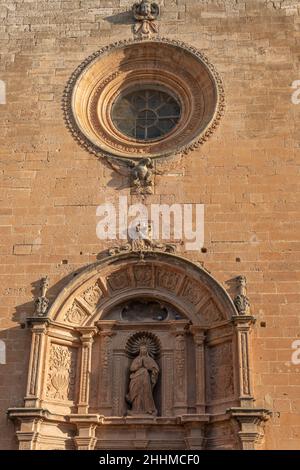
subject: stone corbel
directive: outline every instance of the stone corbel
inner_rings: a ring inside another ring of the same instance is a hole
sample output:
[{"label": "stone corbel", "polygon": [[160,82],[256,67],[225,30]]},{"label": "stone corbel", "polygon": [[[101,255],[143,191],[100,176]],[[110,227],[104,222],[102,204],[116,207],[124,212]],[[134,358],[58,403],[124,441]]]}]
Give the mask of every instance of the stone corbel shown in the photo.
[{"label": "stone corbel", "polygon": [[35,408],[10,408],[7,413],[9,418],[20,426],[20,429],[16,433],[18,439],[19,445],[19,450],[38,450],[38,440],[40,432],[40,428],[43,421],[48,414],[48,411],[46,410]]},{"label": "stone corbel", "polygon": [[77,450],[94,450],[97,441],[96,434],[96,430],[100,419],[100,415],[71,415],[69,418],[70,422],[76,424],[77,428],[77,434],[74,438]]},{"label": "stone corbel", "polygon": [[264,429],[266,421],[270,418],[271,412],[265,409],[245,408],[232,408],[226,411],[228,412],[233,420],[234,419],[238,423],[240,430],[238,433],[241,445],[242,450],[256,450],[258,445],[260,445],[264,437]]},{"label": "stone corbel", "polygon": [[187,415],[181,417],[180,421],[184,426],[185,432],[185,436],[186,448],[189,450],[200,450],[204,449],[205,441],[205,436],[206,426],[209,421],[209,416],[205,415],[199,416],[201,415]]},{"label": "stone corbel", "polygon": [[90,380],[91,368],[91,358],[93,339],[98,330],[96,327],[84,327],[76,329],[81,335],[82,348],[81,349],[81,360],[80,381],[79,390],[78,413],[81,414],[87,414],[89,405]]}]

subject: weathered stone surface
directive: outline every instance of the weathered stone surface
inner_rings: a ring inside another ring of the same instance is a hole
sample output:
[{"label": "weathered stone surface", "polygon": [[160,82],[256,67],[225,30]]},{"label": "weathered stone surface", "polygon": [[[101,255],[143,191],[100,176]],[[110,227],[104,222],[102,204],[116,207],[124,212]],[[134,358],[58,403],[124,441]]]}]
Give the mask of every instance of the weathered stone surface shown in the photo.
[{"label": "weathered stone surface", "polygon": [[[253,363],[256,406],[273,410],[273,416],[268,424],[264,445],[268,449],[299,449],[300,413],[299,366],[291,364],[292,344],[300,333],[299,192],[299,105],[292,104],[293,82],[299,79],[299,1],[239,0],[172,1],[163,0],[158,24],[160,35],[192,45],[208,56],[222,77],[226,99],[226,112],[218,129],[203,146],[184,156],[160,165],[166,172],[155,177],[155,196],[162,202],[205,203],[205,245],[207,253],[185,253],[194,261],[203,262],[216,279],[224,283],[242,273],[246,275],[251,308],[257,319],[253,336]],[[0,104],[1,121],[0,142],[0,256],[0,339],[6,342],[7,364],[0,364],[0,449],[16,449],[14,425],[6,419],[7,408],[23,406],[30,349],[30,331],[20,328],[19,321],[34,313],[34,297],[39,296],[37,280],[48,274],[51,279],[49,298],[51,302],[73,272],[96,260],[97,254],[109,246],[96,237],[96,206],[107,201],[117,202],[119,194],[110,183],[113,171],[77,145],[65,127],[61,107],[64,88],[74,69],[93,52],[115,41],[132,38],[132,0],[90,0],[86,2],[56,0],[35,2],[9,0],[0,9],[1,26],[0,31],[1,50],[0,79],[6,83],[6,104]],[[167,292],[177,289],[177,279],[157,279]],[[134,201],[128,187],[120,191]],[[164,367],[169,367],[171,360],[166,354]],[[125,181],[120,177],[118,187]]]}]

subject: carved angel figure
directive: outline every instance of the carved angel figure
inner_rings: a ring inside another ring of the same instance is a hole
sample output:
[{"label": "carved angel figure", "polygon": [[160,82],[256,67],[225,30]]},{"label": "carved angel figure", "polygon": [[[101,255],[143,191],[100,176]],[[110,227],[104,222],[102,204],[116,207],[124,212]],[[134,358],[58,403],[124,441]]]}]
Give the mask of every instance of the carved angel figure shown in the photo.
[{"label": "carved angel figure", "polygon": [[117,165],[111,161],[108,161],[109,164],[114,171],[116,171],[123,176],[129,176],[131,179],[131,185],[137,194],[152,194],[153,182],[153,164],[151,158],[144,158],[136,162],[132,160],[126,159],[126,161],[118,161]]},{"label": "carved angel figure", "polygon": [[157,3],[147,0],[143,0],[139,3],[135,3],[133,6],[133,13],[134,19],[139,23],[135,26],[134,30],[136,34],[140,34],[144,36],[148,36],[151,32],[155,33],[159,32],[155,21],[159,15],[160,11],[159,7]]}]

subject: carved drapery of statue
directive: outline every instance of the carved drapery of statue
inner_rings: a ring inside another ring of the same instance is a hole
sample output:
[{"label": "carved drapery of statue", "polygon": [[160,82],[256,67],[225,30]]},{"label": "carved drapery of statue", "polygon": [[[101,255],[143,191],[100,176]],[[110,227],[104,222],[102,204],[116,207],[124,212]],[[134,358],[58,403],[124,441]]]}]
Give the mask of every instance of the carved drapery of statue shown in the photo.
[{"label": "carved drapery of statue", "polygon": [[142,414],[157,415],[157,410],[154,402],[153,391],[158,379],[159,371],[159,365],[149,355],[148,350],[146,345],[141,345],[139,356],[134,359],[130,368],[130,377],[129,392],[126,396],[127,401],[131,404],[131,408],[128,412],[129,415],[144,415]]}]

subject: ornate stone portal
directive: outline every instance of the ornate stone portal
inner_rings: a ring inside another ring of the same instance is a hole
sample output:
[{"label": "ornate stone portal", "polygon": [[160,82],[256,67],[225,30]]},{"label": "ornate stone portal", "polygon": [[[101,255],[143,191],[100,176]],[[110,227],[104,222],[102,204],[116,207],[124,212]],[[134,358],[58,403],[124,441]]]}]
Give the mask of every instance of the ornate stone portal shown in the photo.
[{"label": "ornate stone portal", "polygon": [[234,304],[225,291],[204,269],[174,254],[146,251],[142,261],[137,253],[131,252],[111,256],[85,269],[64,288],[50,307],[46,316],[36,315],[28,320],[32,326],[32,344],[24,408],[8,409],[9,417],[16,422],[20,449],[235,449],[254,449],[263,437],[264,423],[268,416],[268,411],[254,408],[251,359],[251,328],[255,320],[250,314],[239,315]]}]

